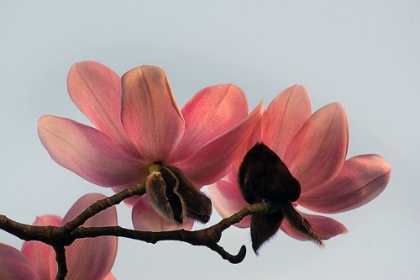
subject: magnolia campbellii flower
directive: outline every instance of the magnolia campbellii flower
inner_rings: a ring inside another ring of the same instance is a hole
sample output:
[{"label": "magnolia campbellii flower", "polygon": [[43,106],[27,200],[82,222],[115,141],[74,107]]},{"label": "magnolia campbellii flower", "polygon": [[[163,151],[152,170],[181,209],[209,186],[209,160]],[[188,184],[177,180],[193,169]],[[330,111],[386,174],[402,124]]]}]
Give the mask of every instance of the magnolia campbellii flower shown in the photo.
[{"label": "magnolia campbellii flower", "polygon": [[[110,236],[103,237],[79,239],[66,248],[66,259],[68,271],[66,279],[86,279],[109,280],[116,279],[110,271],[116,257],[118,238]],[[52,247],[41,242],[37,241],[24,241],[21,252],[14,248],[5,244],[0,243],[0,279],[16,280],[27,279],[35,280],[40,279],[55,279],[57,271],[57,264],[55,258],[55,253]],[[74,218],[94,202],[105,197],[104,195],[91,193],[81,197],[70,209],[64,218],[54,215],[46,215],[37,217],[33,225],[41,226],[46,225],[61,226]],[[115,207],[114,206],[90,218],[84,225],[85,227],[104,226],[113,226],[117,225],[117,216]]]},{"label": "magnolia campbellii flower", "polygon": [[[141,182],[149,175],[149,167],[154,164],[177,168],[194,184],[199,187],[215,182],[226,174],[241,142],[251,133],[252,128],[262,115],[262,104],[248,115],[248,107],[245,95],[239,88],[233,85],[222,85],[209,87],[200,91],[189,100],[182,110],[178,108],[164,70],[154,66],[145,66],[134,68],[120,77],[110,69],[100,63],[88,61],[75,64],[71,69],[68,76],[68,90],[73,103],[91,120],[96,129],[69,119],[49,115],[41,117],[38,123],[39,136],[44,146],[56,162],[94,184],[105,187],[111,187],[117,192]],[[135,197],[128,200],[128,204],[133,205],[132,216],[134,227],[139,230],[151,230],[156,231],[180,228],[155,212],[146,195],[139,198]],[[183,228],[191,228],[192,221],[188,220],[183,224]]]},{"label": "magnolia campbellii flower", "polygon": [[[297,200],[293,202],[294,207],[298,205],[315,212],[327,214],[338,213],[354,209],[367,203],[380,194],[385,188],[389,180],[391,168],[387,162],[380,156],[372,154],[356,156],[346,160],[348,145],[348,128],[347,117],[344,109],[339,103],[333,103],[325,106],[312,114],[310,100],[306,89],[298,84],[285,90],[275,98],[264,112],[261,123],[257,124],[247,143],[243,147],[232,164],[232,169],[224,179],[208,187],[213,204],[222,217],[228,217],[248,205],[244,199],[238,186],[238,170],[244,156],[257,142],[262,142],[278,155],[292,175],[300,182],[301,192]],[[334,219],[325,216],[308,214],[298,211],[311,225],[316,235],[325,240],[337,235],[348,232],[346,227]],[[290,225],[287,219],[283,219],[280,228],[289,235],[300,240],[306,240],[311,238]],[[243,227],[249,227],[251,218],[247,217],[236,226]]]}]

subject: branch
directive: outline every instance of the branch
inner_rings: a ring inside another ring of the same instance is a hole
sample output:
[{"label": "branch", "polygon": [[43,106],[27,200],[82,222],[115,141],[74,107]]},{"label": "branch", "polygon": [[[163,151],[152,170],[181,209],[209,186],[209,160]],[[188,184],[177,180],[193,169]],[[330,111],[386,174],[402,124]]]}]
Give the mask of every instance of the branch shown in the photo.
[{"label": "branch", "polygon": [[65,250],[64,246],[53,246],[54,251],[55,249],[56,257],[56,261],[58,265],[58,270],[56,276],[56,280],[64,280],[68,272],[66,262]]},{"label": "branch", "polygon": [[62,228],[62,234],[67,234],[71,232],[78,227],[83,225],[88,219],[94,216],[100,212],[114,205],[117,205],[125,199],[129,198],[135,195],[141,196],[141,195],[145,194],[145,186],[142,182],[132,187],[126,189],[110,197],[107,197],[103,199],[99,200],[91,205],[84,211],[74,219],[66,223]]},{"label": "branch", "polygon": [[63,243],[63,240],[59,240],[58,233],[59,227],[53,226],[37,226],[24,224],[20,223],[8,218],[4,215],[0,215],[0,229],[1,229],[21,239],[26,241],[35,240],[40,241],[49,245],[68,245],[72,243],[67,244]]},{"label": "branch", "polygon": [[87,228],[82,226],[87,220],[102,211],[114,205],[118,204],[125,199],[137,195],[142,196],[145,192],[145,188],[144,184],[138,184],[133,187],[128,188],[112,196],[99,200],[91,205],[74,219],[61,227],[51,226],[35,226],[19,223],[12,220],[3,215],[0,215],[0,228],[24,240],[37,240],[52,246],[56,253],[56,258],[59,268],[56,279],[64,279],[67,274],[64,246],[70,246],[76,239],[85,238],[93,238],[101,236],[112,236],[123,237],[142,241],[154,244],[159,241],[169,240],[173,240],[185,242],[195,246],[205,246],[216,252],[223,258],[234,264],[240,263],[244,260],[246,253],[246,247],[242,246],[237,255],[232,255],[217,244],[220,240],[223,232],[232,225],[238,223],[245,217],[252,214],[258,215],[270,213],[281,209],[279,205],[268,202],[262,202],[251,205],[245,208],[233,215],[208,228],[195,231],[178,230],[172,231],[157,232],[139,231],[123,228],[119,226],[97,227],[93,227]]},{"label": "branch", "polygon": [[69,246],[74,240],[69,240],[68,235],[69,233],[78,227],[84,224],[88,219],[114,205],[118,204],[125,199],[137,195],[142,196],[145,192],[145,188],[144,184],[138,184],[126,189],[110,197],[99,200],[92,204],[78,216],[61,227],[53,226],[40,226],[28,225],[20,223],[8,218],[4,215],[0,215],[0,228],[13,235],[23,240],[29,241],[30,240],[37,240],[52,246],[59,245]]},{"label": "branch", "polygon": [[65,279],[67,272],[67,268],[65,252],[65,247],[73,243],[75,239],[69,239],[68,234],[72,231],[85,223],[90,218],[102,211],[114,205],[118,204],[125,199],[137,195],[142,196],[145,192],[145,188],[144,184],[138,184],[114,195],[97,201],[91,205],[74,219],[68,222],[63,227],[49,226],[40,226],[28,225],[16,222],[8,218],[4,215],[0,215],[0,228],[26,241],[32,240],[36,240],[52,246],[55,251],[58,268],[56,279],[57,280]]},{"label": "branch", "polygon": [[142,231],[127,229],[119,226],[97,227],[80,227],[71,232],[68,237],[73,240],[84,238],[93,238],[103,236],[112,236],[123,237],[143,241],[149,243],[154,244],[160,241],[170,240],[173,241],[181,241],[196,246],[205,246],[218,253],[222,258],[227,260],[232,263],[236,264],[242,262],[246,254],[246,249],[243,245],[237,255],[232,255],[225,251],[222,247],[217,244],[220,240],[223,232],[232,225],[239,222],[245,217],[251,214],[256,214],[256,215],[269,213],[278,210],[279,206],[268,202],[261,202],[250,206],[246,207],[237,213],[228,218],[224,219],[218,223],[208,228],[194,231],[188,231],[183,229],[179,230],[158,232]]}]

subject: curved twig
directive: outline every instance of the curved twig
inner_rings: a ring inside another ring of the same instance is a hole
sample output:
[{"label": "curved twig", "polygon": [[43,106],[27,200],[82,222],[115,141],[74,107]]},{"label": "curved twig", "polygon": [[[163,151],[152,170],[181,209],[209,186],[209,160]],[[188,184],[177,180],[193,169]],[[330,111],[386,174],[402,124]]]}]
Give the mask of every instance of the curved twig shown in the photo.
[{"label": "curved twig", "polygon": [[212,250],[217,252],[222,258],[227,260],[231,263],[233,264],[237,264],[243,261],[246,255],[246,249],[245,245],[242,245],[237,255],[232,255],[225,251],[223,247],[222,247],[217,244],[213,244],[212,246],[206,246]]}]

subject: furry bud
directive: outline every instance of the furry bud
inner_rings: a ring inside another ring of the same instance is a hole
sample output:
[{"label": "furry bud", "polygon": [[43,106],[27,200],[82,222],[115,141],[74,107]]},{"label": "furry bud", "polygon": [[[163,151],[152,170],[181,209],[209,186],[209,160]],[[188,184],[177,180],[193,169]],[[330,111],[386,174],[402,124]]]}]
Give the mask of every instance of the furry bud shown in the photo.
[{"label": "furry bud", "polygon": [[250,204],[254,204],[257,198],[272,200],[272,201],[284,199],[293,202],[299,198],[301,190],[299,181],[293,177],[284,163],[272,150],[262,143],[257,143],[249,150],[239,168],[239,185],[244,198]]},{"label": "furry bud", "polygon": [[197,189],[197,188],[178,168],[170,166],[161,166],[159,170],[151,173],[146,182],[146,191],[153,206],[162,216],[180,225],[183,224],[187,217],[205,223],[209,221],[212,210],[212,205],[210,199]]},{"label": "furry bud", "polygon": [[287,167],[279,157],[268,147],[262,143],[257,143],[249,150],[240,166],[238,176],[238,181],[241,192],[245,200],[250,204],[266,201],[273,202],[280,205],[280,209],[275,212],[259,215],[252,215],[251,220],[251,237],[253,250],[257,255],[259,247],[273,236],[279,228],[285,218],[293,228],[304,234],[319,245],[323,246],[322,240],[315,234],[310,225],[294,208],[291,202],[295,201],[299,198],[301,191],[301,187],[299,181],[293,177]]}]

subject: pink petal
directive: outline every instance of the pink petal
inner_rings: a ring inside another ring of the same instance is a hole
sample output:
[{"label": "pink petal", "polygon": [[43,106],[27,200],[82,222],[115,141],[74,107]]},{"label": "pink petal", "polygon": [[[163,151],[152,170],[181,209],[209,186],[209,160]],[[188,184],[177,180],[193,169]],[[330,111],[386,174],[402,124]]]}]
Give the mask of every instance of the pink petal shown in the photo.
[{"label": "pink petal", "polygon": [[329,183],[317,186],[310,191],[302,194],[298,201],[299,204],[311,210],[322,213],[336,213],[351,210],[361,206],[369,202],[379,195],[385,188],[390,178],[391,167],[384,159],[377,155],[362,155],[351,158],[345,162],[341,171],[335,179]]},{"label": "pink petal", "polygon": [[20,252],[16,249],[12,247],[2,243],[0,243],[0,279],[15,280],[28,279],[35,280],[40,279],[32,265],[28,259]]},{"label": "pink petal", "polygon": [[222,179],[225,181],[232,183],[237,184],[238,180],[238,170],[235,170],[233,167],[232,170]]},{"label": "pink petal", "polygon": [[116,280],[115,276],[111,273],[113,272],[111,272],[102,280]]},{"label": "pink petal", "polygon": [[300,85],[295,85],[285,90],[272,101],[264,113],[262,120],[262,138],[264,143],[268,146],[283,160],[287,148],[293,138],[305,122],[311,115],[311,104],[308,93],[304,87]]},{"label": "pink petal", "polygon": [[[57,265],[55,259],[55,253],[52,247],[48,245],[38,241],[24,241],[21,252],[29,259],[40,278],[41,279],[51,279],[55,278],[55,274],[57,270]],[[58,216],[54,215],[46,215],[37,217],[33,225],[42,226],[50,225],[54,226],[58,226],[61,224],[62,218]]]},{"label": "pink petal", "polygon": [[239,189],[237,185],[238,177],[238,172],[241,162],[242,164],[243,159],[248,151],[258,142],[262,142],[261,137],[261,119],[256,122],[252,131],[248,137],[244,139],[240,145],[235,155],[231,165],[231,169],[229,173],[223,178],[224,181],[232,183]]},{"label": "pink petal", "polygon": [[184,229],[189,230],[192,228],[194,221],[190,219],[186,220],[182,226],[179,226],[161,217],[154,209],[151,205],[147,196],[148,195],[143,195],[134,206],[132,210],[132,218],[134,229],[144,231],[151,231],[158,232],[163,231]]},{"label": "pink petal", "polygon": [[[314,231],[321,239],[326,240],[330,239],[330,238],[340,234],[343,234],[348,232],[347,228],[342,224],[335,220],[331,218],[323,216],[306,214],[298,211],[310,224]],[[292,228],[286,219],[281,223],[281,228],[284,232],[290,236],[299,240],[310,240],[306,236]]]},{"label": "pink petal", "polygon": [[[224,218],[230,217],[232,215],[238,212],[249,205],[243,198],[237,184],[221,180],[213,184],[208,186],[208,189],[213,205],[219,214]],[[240,222],[234,225],[241,228],[245,228],[250,226],[250,216],[247,216]]]},{"label": "pink petal", "polygon": [[121,117],[123,125],[127,134],[135,143],[137,148],[150,163],[161,161],[165,161],[169,156],[174,148],[180,140],[184,132],[184,120],[172,93],[165,71],[159,67],[151,66],[143,66],[132,69],[122,76],[122,105]]},{"label": "pink petal", "polygon": [[172,161],[181,161],[190,156],[196,151],[207,143],[230,129],[244,119],[248,113],[248,105],[245,95],[241,89],[231,84],[227,85],[219,85],[205,88],[194,95],[192,99],[183,107],[182,111],[185,121],[185,134],[174,152],[174,158],[171,158]]},{"label": "pink petal", "polygon": [[38,122],[38,132],[42,143],[55,161],[59,164],[91,182],[104,187],[133,184],[143,180],[147,174],[147,165],[140,159],[136,159],[127,155],[107,136],[101,132],[95,129],[68,119],[51,116],[42,116]]},{"label": "pink petal", "polygon": [[244,120],[229,131],[207,144],[199,150],[191,157],[185,161],[180,163],[173,163],[179,168],[184,171],[187,176],[195,183],[198,185],[207,185],[212,183],[221,178],[230,170],[232,161],[233,161],[239,148],[243,142],[247,140],[253,129],[255,124],[259,121],[262,115],[262,102]]},{"label": "pink petal", "polygon": [[332,103],[320,109],[311,116],[305,123],[294,138],[287,149],[284,160],[290,171],[300,182],[302,189],[302,193],[306,192],[318,185],[329,181],[336,177],[343,165],[346,156],[348,144],[348,129],[346,113],[343,107],[337,103]]},{"label": "pink petal", "polygon": [[243,160],[245,156],[252,147],[257,143],[258,143],[262,142],[261,135],[261,123],[262,119],[258,120],[260,121],[257,121],[253,128],[251,133],[239,147],[231,166],[231,170],[228,174],[224,179],[224,180],[232,182],[236,184],[236,183],[238,179],[238,171]]},{"label": "pink petal", "polygon": [[133,145],[127,137],[120,120],[120,104],[121,84],[120,77],[113,71],[107,67],[99,63],[91,61],[77,63],[70,69],[67,81],[69,94],[72,100],[75,104],[92,122],[98,129],[108,135],[128,151],[133,151]]},{"label": "pink petal", "polygon": [[[69,273],[67,279],[103,279],[108,275],[113,265],[117,251],[117,237],[107,236],[106,237],[88,238],[76,240],[73,244],[66,248],[67,265]],[[90,205],[100,199],[106,198],[101,194],[92,193],[81,197],[71,208],[62,221],[62,225],[74,218]],[[109,226],[113,226],[117,225],[117,215],[115,205],[89,219],[84,225],[86,227]]]},{"label": "pink petal", "polygon": [[54,215],[45,215],[41,216],[37,216],[33,224],[33,225],[40,226],[45,226],[49,225],[56,226],[60,226],[62,219],[60,216]]}]

